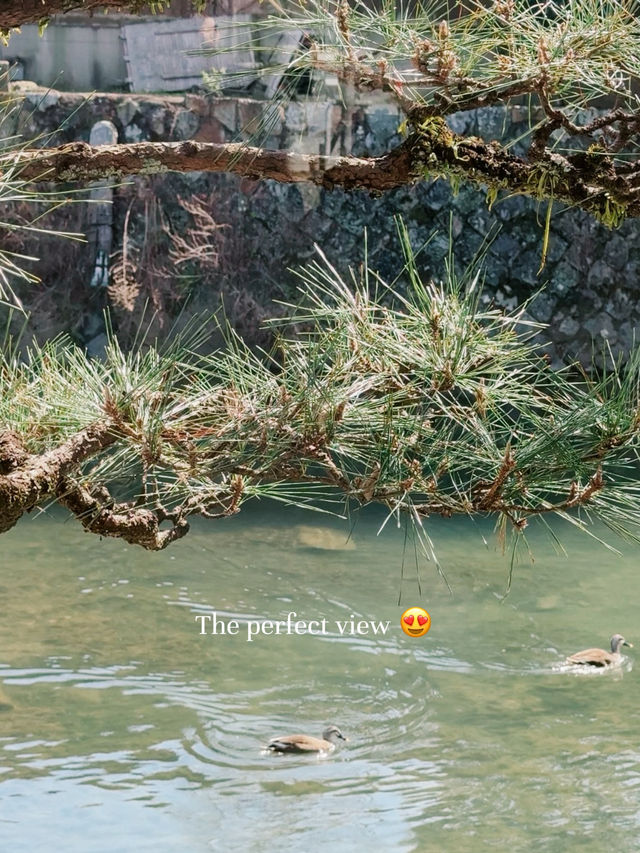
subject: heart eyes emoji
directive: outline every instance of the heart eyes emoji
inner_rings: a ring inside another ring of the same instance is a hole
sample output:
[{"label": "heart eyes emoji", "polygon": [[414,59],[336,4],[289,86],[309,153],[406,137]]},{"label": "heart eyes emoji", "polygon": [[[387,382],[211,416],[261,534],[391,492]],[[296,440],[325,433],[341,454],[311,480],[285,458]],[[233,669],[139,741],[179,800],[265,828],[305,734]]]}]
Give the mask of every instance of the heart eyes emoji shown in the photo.
[{"label": "heart eyes emoji", "polygon": [[429,630],[431,626],[431,618],[428,612],[422,608],[416,607],[411,607],[402,614],[401,621],[401,628],[409,637],[420,637],[425,635]]}]

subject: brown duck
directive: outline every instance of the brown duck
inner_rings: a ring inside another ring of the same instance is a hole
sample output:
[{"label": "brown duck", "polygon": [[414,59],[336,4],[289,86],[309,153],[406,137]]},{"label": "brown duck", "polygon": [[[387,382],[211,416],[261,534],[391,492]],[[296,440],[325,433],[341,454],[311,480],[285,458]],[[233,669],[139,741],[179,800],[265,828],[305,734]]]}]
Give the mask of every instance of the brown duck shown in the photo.
[{"label": "brown duck", "polygon": [[611,639],[611,653],[599,648],[591,648],[576,653],[566,658],[566,662],[570,664],[597,667],[602,667],[616,665],[620,663],[622,656],[619,650],[621,646],[633,647],[621,634],[614,634]]},{"label": "brown duck", "polygon": [[332,725],[323,730],[322,739],[304,734],[294,734],[273,738],[265,748],[276,753],[309,753],[330,752],[334,750],[337,742],[341,740],[346,741],[347,739],[336,726]]}]

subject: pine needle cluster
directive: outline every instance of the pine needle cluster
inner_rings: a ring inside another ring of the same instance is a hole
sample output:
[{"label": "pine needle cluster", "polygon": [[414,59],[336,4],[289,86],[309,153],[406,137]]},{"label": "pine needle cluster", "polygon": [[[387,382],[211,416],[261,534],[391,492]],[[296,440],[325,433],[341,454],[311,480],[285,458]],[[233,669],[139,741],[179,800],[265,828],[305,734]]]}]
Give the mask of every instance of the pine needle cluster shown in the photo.
[{"label": "pine needle cluster", "polygon": [[[0,368],[0,527],[4,509],[28,508],[58,499],[90,530],[157,548],[185,533],[189,516],[224,517],[236,513],[247,499],[264,498],[335,512],[370,503],[382,503],[392,515],[406,514],[420,531],[430,515],[494,516],[503,535],[508,528],[521,535],[530,520],[555,514],[585,529],[597,517],[617,533],[633,536],[640,516],[635,475],[640,431],[640,350],[633,353],[627,365],[594,380],[551,369],[523,308],[509,315],[481,304],[481,271],[476,267],[457,274],[451,263],[443,283],[422,281],[406,232],[400,229],[407,262],[400,278],[390,284],[365,267],[348,282],[322,255],[300,272],[301,307],[293,309],[271,353],[255,353],[229,331],[227,348],[207,355],[199,354],[212,326],[188,330],[163,349],[143,344],[125,354],[112,335],[104,360],[94,360],[68,341],[55,340],[19,359],[7,340]],[[154,535],[137,539],[141,516],[154,526]],[[174,533],[159,528],[168,519]]]}]

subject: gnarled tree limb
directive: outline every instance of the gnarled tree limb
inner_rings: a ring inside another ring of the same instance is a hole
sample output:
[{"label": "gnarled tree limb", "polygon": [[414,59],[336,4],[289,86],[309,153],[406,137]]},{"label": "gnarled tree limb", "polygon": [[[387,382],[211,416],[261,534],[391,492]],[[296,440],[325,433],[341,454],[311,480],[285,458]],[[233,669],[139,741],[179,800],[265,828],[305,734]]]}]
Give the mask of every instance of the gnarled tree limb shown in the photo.
[{"label": "gnarled tree limb", "polygon": [[222,144],[187,141],[183,142],[145,142],[122,145],[92,147],[84,142],[75,142],[51,149],[29,149],[9,157],[18,166],[20,179],[28,181],[69,182],[88,182],[106,178],[120,178],[131,175],[157,174],[170,171],[183,172],[197,171],[230,172],[249,178],[260,179],[268,178],[287,183],[305,181],[326,186],[360,187],[380,191],[400,186],[416,178],[411,173],[411,145],[403,145],[378,158],[339,157],[299,154],[284,150],[270,150],[233,143]]},{"label": "gnarled tree limb", "polygon": [[163,142],[94,147],[82,142],[71,143],[52,149],[29,149],[6,157],[19,168],[20,178],[27,181],[82,182],[174,171],[182,172],[197,171],[230,172],[253,179],[267,178],[286,183],[308,182],[328,188],[338,187],[383,192],[427,178],[456,176],[474,183],[548,200],[557,200],[584,209],[608,224],[616,224],[625,217],[640,215],[640,189],[637,179],[640,163],[616,165],[607,157],[594,158],[585,151],[567,157],[545,154],[534,162],[514,155],[495,142],[488,143],[476,137],[463,137],[453,134],[441,118],[429,118],[416,124],[416,130],[400,145],[380,157],[364,158],[351,156],[333,157],[251,147],[239,143]]},{"label": "gnarled tree limb", "polygon": [[92,425],[72,436],[57,447],[40,455],[27,454],[15,433],[4,432],[0,438],[0,470],[9,468],[9,473],[0,475],[0,533],[5,532],[13,527],[25,513],[37,506],[44,498],[55,493],[61,481],[84,461],[113,444],[117,437],[108,423]]},{"label": "gnarled tree limb", "polygon": [[[126,503],[114,503],[104,487],[93,492],[68,480],[62,480],[57,490],[58,502],[72,513],[82,524],[87,531],[103,536],[121,538],[131,544],[139,545],[147,550],[157,551],[162,550],[174,541],[186,535],[189,530],[189,524],[180,509],[173,512],[167,512],[161,507],[153,510]],[[160,524],[165,521],[169,521],[173,524],[168,530],[160,530]]]},{"label": "gnarled tree limb", "polygon": [[[0,533],[8,531],[27,513],[47,498],[54,498],[80,521],[86,530],[102,536],[118,537],[149,550],[160,550],[188,533],[189,525],[181,508],[171,512],[160,506],[152,510],[127,503],[116,504],[103,486],[91,490],[72,481],[70,475],[79,469],[82,463],[112,446],[117,440],[118,434],[110,423],[96,423],[72,436],[56,448],[42,454],[28,454],[19,435],[8,430],[0,434]],[[168,530],[161,530],[160,525],[167,520],[172,523]]]}]

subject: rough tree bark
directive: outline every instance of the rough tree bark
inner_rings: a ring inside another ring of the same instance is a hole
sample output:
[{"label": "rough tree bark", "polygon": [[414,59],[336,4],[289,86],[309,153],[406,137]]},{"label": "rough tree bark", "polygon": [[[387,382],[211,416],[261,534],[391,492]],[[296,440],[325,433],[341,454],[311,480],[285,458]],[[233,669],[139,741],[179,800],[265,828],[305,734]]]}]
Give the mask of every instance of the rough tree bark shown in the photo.
[{"label": "rough tree bark", "polygon": [[[138,506],[134,503],[115,503],[105,488],[99,487],[91,490],[74,482],[71,477],[81,464],[112,446],[119,439],[118,430],[112,423],[95,423],[73,435],[55,448],[39,455],[28,453],[18,435],[10,431],[0,432],[0,534],[9,531],[27,513],[47,499],[56,500],[76,517],[88,531],[103,536],[118,537],[149,550],[161,550],[188,532],[189,524],[180,510],[170,512],[161,507],[150,509]],[[170,529],[160,530],[162,522],[170,522]]]},{"label": "rough tree bark", "polygon": [[4,157],[18,166],[20,179],[31,182],[84,182],[135,175],[196,171],[231,172],[254,179],[268,178],[283,182],[310,182],[327,188],[362,189],[372,192],[382,192],[424,179],[457,177],[496,190],[503,189],[535,197],[540,200],[557,200],[582,208],[609,225],[617,225],[624,217],[640,215],[640,163],[629,163],[616,167],[608,158],[600,157],[596,163],[589,162],[588,154],[581,152],[565,157],[551,156],[532,161],[514,155],[495,144],[473,137],[466,138],[452,134],[443,119],[432,118],[409,136],[404,143],[381,156],[373,158],[331,157],[257,148],[235,143],[163,142],[94,147],[78,141],[51,149],[31,149]]},{"label": "rough tree bark", "polygon": [[[0,0],[0,30],[8,30],[16,28],[28,23],[38,23],[54,15],[75,11],[84,11],[91,12],[103,9],[119,10],[136,14],[146,11],[150,12],[148,4],[140,0],[83,0]],[[199,4],[193,2],[194,8]]]},{"label": "rough tree bark", "polygon": [[5,532],[13,527],[24,514],[32,509],[48,495],[54,496],[60,484],[68,474],[84,461],[115,442],[117,436],[108,424],[96,424],[76,434],[54,449],[37,456],[27,454],[18,437],[14,433],[4,432],[0,437],[0,471],[8,471],[0,476],[0,533]]}]

